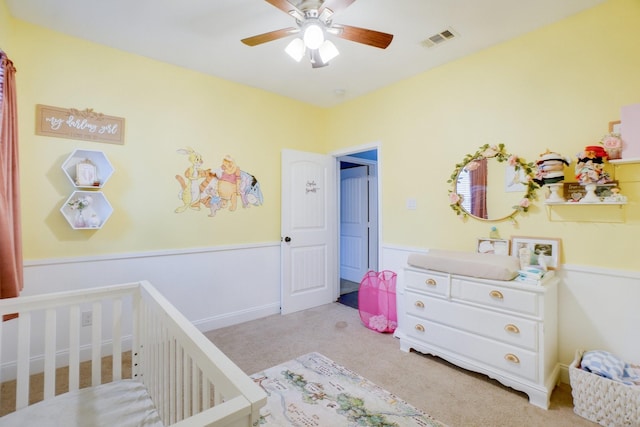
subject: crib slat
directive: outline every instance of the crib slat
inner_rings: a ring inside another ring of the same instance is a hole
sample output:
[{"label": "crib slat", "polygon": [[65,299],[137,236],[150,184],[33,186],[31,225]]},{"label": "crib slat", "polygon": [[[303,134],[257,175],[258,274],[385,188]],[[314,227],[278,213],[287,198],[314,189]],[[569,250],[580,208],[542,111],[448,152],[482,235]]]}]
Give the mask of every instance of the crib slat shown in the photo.
[{"label": "crib slat", "polygon": [[211,403],[211,383],[203,377],[202,386],[202,409],[203,411],[210,408],[212,406]]},{"label": "crib slat", "polygon": [[199,391],[198,370],[196,363],[192,362],[191,378],[192,386],[192,413],[194,414],[199,412],[198,397],[199,396],[198,391]]},{"label": "crib slat", "polygon": [[122,379],[122,341],[121,343],[122,335],[122,299],[118,298],[113,301],[112,324],[112,376],[111,381],[118,381]]},{"label": "crib slat", "polygon": [[139,293],[135,293],[132,298],[132,334],[131,367],[132,379],[142,380],[139,377],[139,365],[141,358],[141,344],[142,346],[141,338],[145,330],[142,306],[141,301],[141,297]]},{"label": "crib slat", "polygon": [[92,377],[92,386],[97,386],[101,384],[101,355],[102,333],[102,305],[100,301],[92,303],[92,337],[91,341],[92,355],[92,363],[91,367]]},{"label": "crib slat", "polygon": [[184,353],[183,349],[181,345],[177,344],[176,353],[176,394],[177,392],[176,400],[176,421],[182,420],[184,416],[184,406],[181,397],[183,393],[182,392],[184,389],[184,378],[183,374],[184,364]]},{"label": "crib slat", "polygon": [[169,379],[170,383],[169,390],[169,413],[170,415],[169,420],[169,424],[174,424],[176,421],[176,398],[177,394],[176,383],[176,343],[174,339],[170,340],[169,359]]},{"label": "crib slat", "polygon": [[159,371],[158,370],[160,388],[159,393],[159,398],[163,416],[163,420],[168,420],[168,410],[169,408],[167,396],[168,380],[168,351],[167,334],[166,330],[160,320],[159,331],[159,350],[160,354]]},{"label": "crib slat", "polygon": [[79,383],[80,347],[80,308],[78,304],[70,306],[69,314],[69,381],[69,391],[75,391],[79,389]]},{"label": "crib slat", "polygon": [[56,377],[55,373],[56,367],[55,359],[56,355],[56,346],[57,334],[56,336],[57,313],[55,309],[51,308],[46,310],[45,332],[44,379],[44,398],[45,400],[54,396],[55,394],[55,383]]},{"label": "crib slat", "polygon": [[183,392],[183,404],[184,418],[187,418],[192,415],[191,408],[191,382],[192,380],[189,374],[190,372],[190,368],[191,360],[185,352],[185,359],[183,363],[183,375],[184,379]]},{"label": "crib slat", "polygon": [[16,409],[20,409],[28,406],[29,390],[29,372],[30,346],[31,312],[20,313],[18,325],[18,341],[17,364],[17,378],[16,401]]}]

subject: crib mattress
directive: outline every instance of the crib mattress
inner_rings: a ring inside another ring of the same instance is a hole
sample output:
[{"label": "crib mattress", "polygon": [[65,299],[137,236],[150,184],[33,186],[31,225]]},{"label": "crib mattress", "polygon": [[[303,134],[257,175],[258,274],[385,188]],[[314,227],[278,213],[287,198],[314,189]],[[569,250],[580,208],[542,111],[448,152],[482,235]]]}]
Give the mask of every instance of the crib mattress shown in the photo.
[{"label": "crib mattress", "polygon": [[137,426],[152,427],[162,427],[163,425],[152,401],[144,386],[140,382],[131,380],[122,380],[94,387],[86,388],[62,394],[50,399],[36,403],[20,410],[0,417],[0,427],[30,425],[42,427],[71,427],[75,426],[110,427],[116,426],[121,427]]}]

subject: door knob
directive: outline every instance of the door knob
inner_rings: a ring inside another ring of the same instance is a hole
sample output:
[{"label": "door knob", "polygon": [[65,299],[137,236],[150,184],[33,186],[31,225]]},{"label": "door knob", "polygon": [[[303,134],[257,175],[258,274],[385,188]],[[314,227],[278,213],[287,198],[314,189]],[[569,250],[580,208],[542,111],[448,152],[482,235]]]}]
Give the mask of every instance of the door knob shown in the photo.
[{"label": "door knob", "polygon": [[284,237],[284,241],[288,243],[292,240],[291,239],[289,236],[285,236],[287,237]]}]

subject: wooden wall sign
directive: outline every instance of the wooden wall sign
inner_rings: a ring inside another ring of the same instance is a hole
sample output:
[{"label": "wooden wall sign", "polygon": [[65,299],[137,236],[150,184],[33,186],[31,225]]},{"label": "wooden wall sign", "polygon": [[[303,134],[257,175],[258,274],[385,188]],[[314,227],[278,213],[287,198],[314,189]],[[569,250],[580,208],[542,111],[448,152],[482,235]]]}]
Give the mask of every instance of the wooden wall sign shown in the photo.
[{"label": "wooden wall sign", "polygon": [[124,118],[109,116],[95,112],[91,109],[80,110],[55,107],[37,104],[36,107],[36,134],[46,136],[119,144],[124,144]]}]

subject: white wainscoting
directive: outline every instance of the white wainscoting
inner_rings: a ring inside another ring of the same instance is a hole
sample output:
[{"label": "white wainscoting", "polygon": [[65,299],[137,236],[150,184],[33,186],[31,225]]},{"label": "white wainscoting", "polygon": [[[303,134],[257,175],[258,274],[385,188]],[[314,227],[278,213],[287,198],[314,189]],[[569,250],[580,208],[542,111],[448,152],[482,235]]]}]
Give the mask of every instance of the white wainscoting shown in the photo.
[{"label": "white wainscoting", "polygon": [[[617,270],[586,266],[564,264],[557,273],[561,279],[558,298],[558,318],[559,360],[561,364],[561,381],[569,383],[568,367],[574,358],[576,349],[594,350],[599,349],[608,351],[629,362],[640,363],[640,342],[637,338],[637,329],[640,324],[640,271]],[[402,280],[402,274],[408,254],[415,252],[428,252],[427,248],[418,248],[384,245],[381,251],[381,268],[397,272],[398,280]]]},{"label": "white wainscoting", "polygon": [[[24,289],[21,296],[34,295],[52,292],[76,290],[108,285],[148,280],[180,311],[202,332],[280,313],[280,243],[272,243],[226,246],[185,250],[111,255],[107,256],[37,260],[26,260],[24,267]],[[15,349],[3,348],[0,370],[2,382],[15,377]],[[4,323],[3,333],[9,338],[16,333],[17,321]],[[33,342],[37,348],[43,342],[43,331],[32,331]],[[36,357],[31,360],[33,372],[41,371],[42,357]],[[57,366],[65,366],[68,361],[68,353],[57,354]],[[90,350],[83,347],[82,360],[90,359]]]},{"label": "white wainscoting", "polygon": [[[113,255],[99,257],[25,261],[25,288],[22,295],[32,295],[50,292],[79,289],[147,279],[191,321],[202,331],[206,331],[280,313],[280,245],[273,243],[204,248],[189,250]],[[559,358],[563,368],[561,379],[568,383],[568,366],[573,360],[575,349],[605,349],[630,362],[639,363],[640,341],[635,339],[637,326],[640,322],[640,272],[616,270],[576,265],[563,265],[558,274],[562,280],[559,290]],[[428,252],[426,248],[382,245],[379,270],[392,270],[398,274],[398,280],[403,280],[403,272],[408,254],[414,252]],[[7,360],[3,358],[3,369]]]},{"label": "white wainscoting", "polygon": [[280,242],[272,243],[225,246],[184,250],[126,254],[99,257],[25,261],[25,286],[21,295],[33,295],[51,292],[82,289],[99,286],[148,280],[180,311],[202,331],[206,331],[262,317],[280,312]]}]

